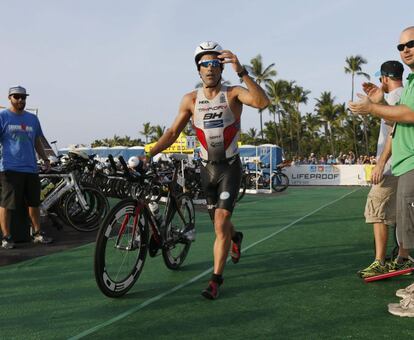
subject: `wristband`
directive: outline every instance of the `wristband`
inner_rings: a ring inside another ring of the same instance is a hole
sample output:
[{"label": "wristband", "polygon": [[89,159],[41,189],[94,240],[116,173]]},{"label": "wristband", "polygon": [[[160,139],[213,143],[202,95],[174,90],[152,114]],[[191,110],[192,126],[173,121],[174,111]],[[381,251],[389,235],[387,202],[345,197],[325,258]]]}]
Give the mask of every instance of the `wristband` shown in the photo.
[{"label": "wristband", "polygon": [[243,67],[242,71],[237,73],[238,77],[241,78],[244,76],[249,74],[245,67]]}]

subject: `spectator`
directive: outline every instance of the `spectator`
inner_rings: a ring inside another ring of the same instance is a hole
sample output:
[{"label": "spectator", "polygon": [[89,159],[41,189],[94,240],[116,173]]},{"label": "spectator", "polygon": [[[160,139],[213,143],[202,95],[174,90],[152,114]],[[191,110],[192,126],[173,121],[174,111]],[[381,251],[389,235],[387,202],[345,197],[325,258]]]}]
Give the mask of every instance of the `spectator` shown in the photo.
[{"label": "spectator", "polygon": [[[410,68],[411,72],[408,77],[408,81],[403,91],[398,105],[394,106],[384,105],[382,92],[380,88],[370,85],[364,87],[369,96],[360,96],[360,102],[350,102],[349,107],[352,112],[364,115],[370,114],[395,123],[392,134],[388,138],[387,143],[392,143],[392,173],[398,177],[396,212],[397,237],[399,245],[399,251],[397,259],[391,264],[391,269],[396,270],[413,267],[414,263],[409,257],[409,250],[414,248],[414,220],[413,215],[414,199],[414,149],[413,145],[414,137],[414,25],[402,31],[398,48],[402,61]],[[402,316],[414,317],[414,295],[408,294],[406,299],[402,300],[400,304],[389,304],[388,309],[391,314]]]},{"label": "spectator", "polygon": [[355,164],[355,154],[351,151],[349,151],[348,155],[349,163],[351,164]]},{"label": "spectator", "polygon": [[[391,175],[390,165],[388,161],[391,150],[384,144],[391,129],[382,118],[381,122],[380,133],[378,138],[377,155],[379,162],[378,166],[373,169],[371,176],[373,185],[368,195],[365,210],[366,223],[373,224],[373,228],[375,244],[375,258],[373,263],[366,268],[358,272],[360,276],[364,278],[380,274],[387,273],[389,269],[385,262],[386,250],[388,235],[388,226],[395,225],[396,215],[395,217],[396,194],[398,179],[399,178]],[[395,105],[400,98],[403,89],[402,85],[403,65],[397,61],[387,61],[381,65],[381,88],[387,95],[386,101],[390,105]],[[374,156],[364,156],[364,164],[375,164],[376,160]]]},{"label": "spectator", "polygon": [[336,164],[336,160],[333,155],[329,155],[328,158],[327,163],[328,165],[332,165]]},{"label": "spectator", "polygon": [[6,249],[14,248],[14,243],[10,234],[9,219],[9,210],[16,209],[16,205],[25,200],[28,206],[28,211],[34,231],[32,238],[33,242],[45,244],[49,243],[53,240],[48,237],[41,231],[40,224],[40,183],[38,175],[38,170],[35,150],[43,160],[48,170],[50,168],[50,164],[45,152],[41,139],[43,136],[42,130],[37,116],[24,110],[27,96],[26,89],[20,86],[16,86],[9,89],[10,108],[0,112],[0,142],[2,149],[0,161],[0,182],[1,186],[0,203],[0,221],[3,238],[2,241],[2,247]]},{"label": "spectator", "polygon": [[314,153],[311,153],[308,160],[308,164],[312,164],[314,165],[318,164],[318,161]]}]

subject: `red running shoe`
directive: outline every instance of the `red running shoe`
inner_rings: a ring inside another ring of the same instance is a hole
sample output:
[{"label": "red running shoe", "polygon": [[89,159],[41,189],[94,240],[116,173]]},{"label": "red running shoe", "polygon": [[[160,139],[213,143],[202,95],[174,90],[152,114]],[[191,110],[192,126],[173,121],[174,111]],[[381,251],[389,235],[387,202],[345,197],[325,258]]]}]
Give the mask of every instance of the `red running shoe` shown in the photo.
[{"label": "red running shoe", "polygon": [[219,283],[213,281],[209,281],[208,287],[201,292],[202,296],[208,299],[213,300],[218,298],[219,294]]},{"label": "red running shoe", "polygon": [[243,233],[241,232],[236,232],[233,238],[232,239],[232,243],[230,255],[231,255],[232,262],[235,264],[239,262],[241,255],[241,245],[243,238]]}]

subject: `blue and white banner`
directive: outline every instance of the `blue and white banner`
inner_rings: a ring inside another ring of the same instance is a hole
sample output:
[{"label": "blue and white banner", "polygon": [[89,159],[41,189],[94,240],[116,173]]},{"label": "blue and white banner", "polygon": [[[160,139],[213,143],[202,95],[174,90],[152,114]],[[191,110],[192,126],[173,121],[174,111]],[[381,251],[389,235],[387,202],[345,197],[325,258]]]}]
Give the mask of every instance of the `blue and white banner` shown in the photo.
[{"label": "blue and white banner", "polygon": [[289,184],[292,185],[370,185],[371,172],[374,165],[295,165],[284,168],[284,172],[289,178]]}]

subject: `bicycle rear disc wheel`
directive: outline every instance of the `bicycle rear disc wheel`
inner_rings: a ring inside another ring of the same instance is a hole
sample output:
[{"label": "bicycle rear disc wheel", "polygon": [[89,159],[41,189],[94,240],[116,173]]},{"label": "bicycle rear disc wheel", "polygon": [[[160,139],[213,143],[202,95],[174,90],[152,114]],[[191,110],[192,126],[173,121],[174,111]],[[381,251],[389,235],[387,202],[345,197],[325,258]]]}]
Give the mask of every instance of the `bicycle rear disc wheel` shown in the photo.
[{"label": "bicycle rear disc wheel", "polygon": [[272,188],[277,192],[281,192],[285,190],[288,187],[289,183],[289,178],[283,173],[275,173],[272,178]]},{"label": "bicycle rear disc wheel", "polygon": [[171,220],[166,227],[165,233],[166,237],[165,245],[163,246],[162,253],[165,265],[170,269],[175,270],[179,268],[183,263],[188,253],[191,246],[191,241],[187,240],[183,237],[183,233],[186,228],[188,229],[195,226],[195,215],[193,202],[189,196],[184,194],[177,197],[177,201],[176,210],[173,212]]},{"label": "bicycle rear disc wheel", "polygon": [[98,286],[102,293],[109,297],[113,298],[122,296],[130,290],[140,276],[145,262],[148,245],[148,224],[144,206],[132,199],[127,199],[118,203],[110,212],[103,223],[98,233],[95,251],[94,266],[95,278]]}]

